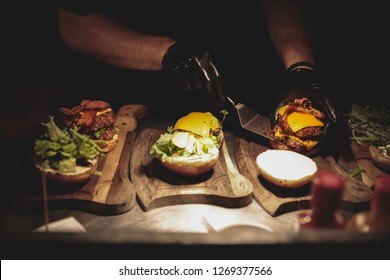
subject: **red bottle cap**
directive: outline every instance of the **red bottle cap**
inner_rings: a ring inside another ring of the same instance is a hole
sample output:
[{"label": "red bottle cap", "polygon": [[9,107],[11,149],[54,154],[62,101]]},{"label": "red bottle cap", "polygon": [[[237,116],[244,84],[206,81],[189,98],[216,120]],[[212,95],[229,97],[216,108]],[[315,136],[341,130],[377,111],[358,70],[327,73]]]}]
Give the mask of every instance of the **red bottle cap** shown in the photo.
[{"label": "red bottle cap", "polygon": [[390,176],[380,176],[376,178],[373,198],[372,205],[377,211],[386,213],[390,213]]},{"label": "red bottle cap", "polygon": [[311,206],[313,210],[317,214],[321,214],[334,213],[338,209],[345,185],[341,177],[334,172],[330,171],[318,171],[314,176],[312,181],[311,188]]}]

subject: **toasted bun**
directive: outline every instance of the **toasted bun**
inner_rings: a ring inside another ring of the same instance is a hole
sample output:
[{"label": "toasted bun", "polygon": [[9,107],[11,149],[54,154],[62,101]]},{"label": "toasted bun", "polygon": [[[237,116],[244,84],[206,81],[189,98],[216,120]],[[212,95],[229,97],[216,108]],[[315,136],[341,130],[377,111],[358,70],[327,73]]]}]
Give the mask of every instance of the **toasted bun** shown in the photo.
[{"label": "toasted bun", "polygon": [[273,150],[271,149],[259,154],[256,159],[256,162],[261,175],[268,181],[275,185],[287,188],[295,188],[303,186],[309,182],[317,171],[317,164],[310,158],[297,152],[286,150]]},{"label": "toasted bun", "polygon": [[214,168],[214,167],[218,161],[219,155],[219,149],[212,149],[209,154],[201,156],[197,156],[197,155],[185,157],[185,156],[174,156],[166,158],[164,161],[160,159],[160,163],[168,169],[178,174],[185,176],[196,176],[207,172]]},{"label": "toasted bun", "polygon": [[99,145],[98,143],[99,147],[103,150],[102,151],[106,153],[111,151],[115,149],[116,148],[118,144],[118,140],[119,138],[118,134],[115,134],[112,140],[111,140],[107,143],[104,145]]},{"label": "toasted bun", "polygon": [[88,180],[97,169],[97,165],[98,159],[90,160],[91,166],[76,166],[77,171],[74,173],[62,173],[56,170],[49,168],[44,168],[40,165],[38,160],[34,159],[34,164],[38,171],[46,175],[47,180],[60,184],[76,184],[84,182]]}]

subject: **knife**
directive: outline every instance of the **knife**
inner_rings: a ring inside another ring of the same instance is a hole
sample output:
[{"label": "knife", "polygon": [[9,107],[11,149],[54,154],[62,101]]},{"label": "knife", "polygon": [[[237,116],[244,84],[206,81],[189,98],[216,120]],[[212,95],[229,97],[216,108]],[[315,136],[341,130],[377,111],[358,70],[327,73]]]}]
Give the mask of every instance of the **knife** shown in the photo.
[{"label": "knife", "polygon": [[271,122],[270,118],[262,115],[258,113],[246,105],[240,102],[236,103],[230,97],[226,97],[227,103],[224,107],[228,112],[224,121],[228,126],[234,130],[238,130],[238,134],[241,135],[251,136],[259,139],[260,140],[274,140],[273,131],[272,132]]}]

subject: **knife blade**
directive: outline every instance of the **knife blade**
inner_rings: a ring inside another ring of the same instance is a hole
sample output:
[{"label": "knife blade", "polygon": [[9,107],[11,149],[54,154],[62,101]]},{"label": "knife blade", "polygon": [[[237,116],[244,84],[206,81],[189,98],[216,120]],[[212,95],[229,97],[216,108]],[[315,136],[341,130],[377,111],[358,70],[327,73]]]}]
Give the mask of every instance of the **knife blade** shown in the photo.
[{"label": "knife blade", "polygon": [[228,102],[227,102],[230,106],[225,107],[228,112],[225,121],[228,125],[232,126],[235,129],[243,129],[253,135],[258,136],[270,140],[274,140],[271,124],[270,118],[262,115],[258,113],[246,105],[240,102],[235,103],[231,98],[227,97]]}]

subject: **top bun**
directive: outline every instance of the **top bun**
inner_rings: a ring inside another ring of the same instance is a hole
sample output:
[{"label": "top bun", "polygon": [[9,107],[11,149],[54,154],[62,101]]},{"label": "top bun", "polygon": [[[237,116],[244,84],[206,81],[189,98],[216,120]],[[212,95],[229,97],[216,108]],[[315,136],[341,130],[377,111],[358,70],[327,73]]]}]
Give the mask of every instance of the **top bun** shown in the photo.
[{"label": "top bun", "polygon": [[276,185],[287,188],[295,188],[303,186],[309,182],[317,171],[317,164],[310,158],[297,152],[286,150],[273,150],[271,149],[259,154],[256,159],[256,162],[261,175],[268,181]]}]

